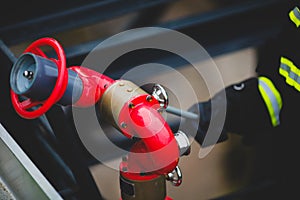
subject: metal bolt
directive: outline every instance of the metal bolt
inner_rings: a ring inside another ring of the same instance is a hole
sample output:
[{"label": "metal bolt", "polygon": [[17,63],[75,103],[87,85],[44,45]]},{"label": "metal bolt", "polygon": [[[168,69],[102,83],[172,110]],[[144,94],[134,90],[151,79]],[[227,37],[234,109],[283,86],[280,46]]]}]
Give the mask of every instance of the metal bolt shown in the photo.
[{"label": "metal bolt", "polygon": [[146,176],[148,174],[145,172],[140,172],[140,176]]},{"label": "metal bolt", "polygon": [[26,70],[23,72],[23,76],[29,80],[31,80],[33,77],[34,73],[32,71],[28,71]]},{"label": "metal bolt", "polygon": [[132,92],[134,90],[132,88],[128,88],[127,91],[128,92]]},{"label": "metal bolt", "polygon": [[159,108],[157,109],[158,113],[162,114],[164,110],[163,108]]},{"label": "metal bolt", "polygon": [[150,95],[149,94],[146,98],[147,101],[150,102],[153,100],[152,96]]},{"label": "metal bolt", "polygon": [[131,101],[128,106],[128,107],[132,109],[133,107],[134,109],[134,105]]},{"label": "metal bolt", "polygon": [[127,128],[127,124],[124,122],[122,122],[121,125],[122,128]]},{"label": "metal bolt", "polygon": [[127,162],[128,158],[125,156],[123,156],[122,159],[123,162]]},{"label": "metal bolt", "polygon": [[124,86],[125,85],[122,81],[121,83],[120,81],[119,86]]}]

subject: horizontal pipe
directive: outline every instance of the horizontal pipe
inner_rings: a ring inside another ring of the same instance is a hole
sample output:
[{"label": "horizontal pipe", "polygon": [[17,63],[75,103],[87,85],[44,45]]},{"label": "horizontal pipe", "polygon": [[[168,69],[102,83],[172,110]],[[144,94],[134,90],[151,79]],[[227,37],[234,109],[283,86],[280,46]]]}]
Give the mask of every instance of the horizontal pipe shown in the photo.
[{"label": "horizontal pipe", "polygon": [[184,118],[196,120],[199,118],[199,115],[196,114],[191,112],[186,111],[170,106],[169,105],[166,109],[166,113],[167,111],[168,113],[183,117]]}]

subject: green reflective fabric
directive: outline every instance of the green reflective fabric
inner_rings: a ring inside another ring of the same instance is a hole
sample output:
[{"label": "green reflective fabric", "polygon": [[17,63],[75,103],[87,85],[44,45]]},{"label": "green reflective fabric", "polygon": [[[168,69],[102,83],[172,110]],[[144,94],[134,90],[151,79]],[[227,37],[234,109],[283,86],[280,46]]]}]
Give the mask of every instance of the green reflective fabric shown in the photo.
[{"label": "green reflective fabric", "polygon": [[285,76],[286,82],[287,84],[294,87],[296,90],[300,91],[300,69],[298,69],[294,63],[290,60],[284,57],[281,57],[280,62],[281,62],[280,65],[279,72],[284,78]]},{"label": "green reflective fabric", "polygon": [[299,27],[300,23],[300,9],[299,11],[298,7],[296,7],[291,11],[290,11],[289,15],[290,19],[296,26],[297,27]]},{"label": "green reflective fabric", "polygon": [[259,82],[258,87],[261,95],[268,110],[272,125],[274,127],[280,124],[280,111],[282,107],[282,100],[280,94],[274,85],[271,80],[265,77],[260,77],[258,78]]}]

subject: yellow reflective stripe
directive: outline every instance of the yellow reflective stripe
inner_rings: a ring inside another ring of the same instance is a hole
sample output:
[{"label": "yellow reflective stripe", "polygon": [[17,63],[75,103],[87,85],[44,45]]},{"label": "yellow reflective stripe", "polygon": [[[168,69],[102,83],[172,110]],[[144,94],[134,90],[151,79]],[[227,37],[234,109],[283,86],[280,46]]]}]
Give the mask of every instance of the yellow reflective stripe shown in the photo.
[{"label": "yellow reflective stripe", "polygon": [[300,23],[300,9],[299,11],[298,7],[295,7],[291,12],[290,10],[289,16],[291,20],[296,26],[297,27],[299,27]]},{"label": "yellow reflective stripe", "polygon": [[268,97],[268,96],[261,85],[259,85],[259,89],[262,96],[267,107],[271,120],[273,126],[276,126],[276,118],[272,117],[276,114],[274,114],[274,109],[273,111],[272,105]]},{"label": "yellow reflective stripe", "polygon": [[284,57],[281,57],[280,61],[281,63],[279,70],[279,74],[286,78],[286,83],[293,87],[299,91],[300,91],[300,69],[299,69],[295,66],[293,62],[288,59]]},{"label": "yellow reflective stripe", "polygon": [[275,96],[277,103],[278,104],[280,109],[282,108],[282,101],[281,96],[279,92],[275,86],[270,79],[269,79],[265,77],[261,76],[260,78],[259,76],[259,79],[265,82],[271,90],[272,91],[274,96]]},{"label": "yellow reflective stripe", "polygon": [[259,85],[258,85],[260,93],[261,94],[266,106],[270,116],[271,122],[274,127],[280,124],[279,115],[280,115],[280,111],[282,107],[282,101],[280,93],[278,91],[272,82],[268,78],[264,77],[259,77]]}]

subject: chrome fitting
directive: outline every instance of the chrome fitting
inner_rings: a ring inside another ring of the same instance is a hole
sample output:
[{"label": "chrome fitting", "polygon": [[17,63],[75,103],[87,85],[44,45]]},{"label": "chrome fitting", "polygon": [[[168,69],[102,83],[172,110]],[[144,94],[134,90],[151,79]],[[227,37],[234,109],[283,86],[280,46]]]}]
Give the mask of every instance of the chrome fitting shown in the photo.
[{"label": "chrome fitting", "polygon": [[180,154],[180,156],[189,155],[191,150],[191,145],[188,138],[185,133],[179,130],[178,132],[174,134],[174,136],[177,142]]}]

